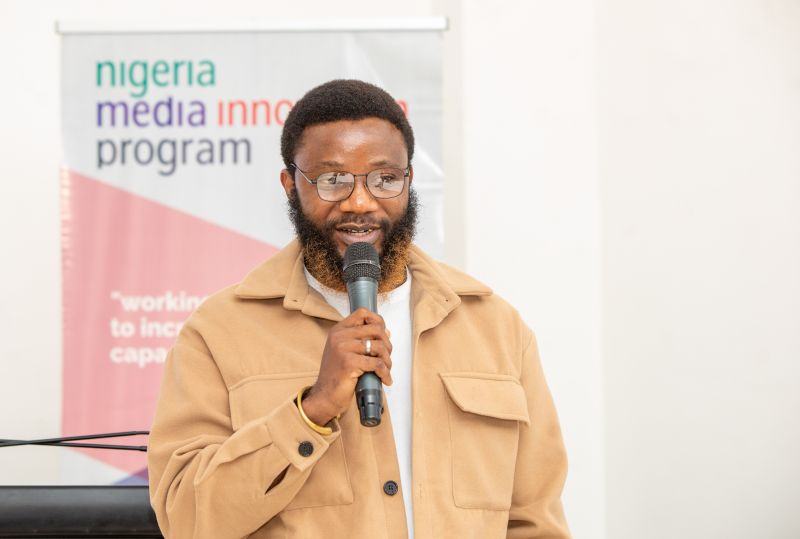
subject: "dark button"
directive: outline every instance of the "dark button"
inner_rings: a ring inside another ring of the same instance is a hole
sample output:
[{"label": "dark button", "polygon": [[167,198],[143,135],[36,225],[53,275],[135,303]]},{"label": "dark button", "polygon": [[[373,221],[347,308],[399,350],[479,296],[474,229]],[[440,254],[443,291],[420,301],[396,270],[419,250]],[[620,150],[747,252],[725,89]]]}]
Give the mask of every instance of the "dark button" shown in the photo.
[{"label": "dark button", "polygon": [[310,456],[314,452],[314,447],[312,443],[308,441],[302,441],[298,447],[298,451],[301,456],[306,457]]},{"label": "dark button", "polygon": [[390,496],[394,496],[398,491],[398,485],[395,481],[391,480],[384,483],[383,488],[385,493]]}]

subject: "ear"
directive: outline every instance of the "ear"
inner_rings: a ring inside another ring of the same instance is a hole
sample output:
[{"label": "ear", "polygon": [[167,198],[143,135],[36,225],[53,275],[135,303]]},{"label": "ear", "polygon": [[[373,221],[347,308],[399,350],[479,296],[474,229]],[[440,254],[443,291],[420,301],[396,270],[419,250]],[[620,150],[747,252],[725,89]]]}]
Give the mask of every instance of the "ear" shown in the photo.
[{"label": "ear", "polygon": [[294,178],[287,169],[283,169],[280,174],[280,181],[283,187],[288,198],[291,192],[295,186]]},{"label": "ear", "polygon": [[410,163],[409,166],[409,187],[410,187],[413,180],[414,172],[413,166]]}]

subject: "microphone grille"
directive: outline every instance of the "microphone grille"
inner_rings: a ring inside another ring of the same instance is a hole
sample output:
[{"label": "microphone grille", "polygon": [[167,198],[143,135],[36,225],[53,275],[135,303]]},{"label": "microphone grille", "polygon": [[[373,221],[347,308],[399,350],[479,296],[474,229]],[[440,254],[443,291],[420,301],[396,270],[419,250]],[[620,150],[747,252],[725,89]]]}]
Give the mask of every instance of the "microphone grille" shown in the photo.
[{"label": "microphone grille", "polygon": [[371,244],[366,242],[356,242],[348,246],[345,253],[343,269],[345,282],[350,282],[360,277],[365,277],[370,278],[376,281],[380,280],[381,271],[377,252]]}]

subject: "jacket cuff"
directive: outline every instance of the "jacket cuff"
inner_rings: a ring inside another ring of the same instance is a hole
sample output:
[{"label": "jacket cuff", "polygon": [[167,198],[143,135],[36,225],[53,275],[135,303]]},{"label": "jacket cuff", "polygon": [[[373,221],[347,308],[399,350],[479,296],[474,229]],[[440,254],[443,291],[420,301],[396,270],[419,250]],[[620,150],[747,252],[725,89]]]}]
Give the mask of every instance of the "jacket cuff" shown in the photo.
[{"label": "jacket cuff", "polygon": [[266,424],[271,436],[272,441],[290,463],[295,467],[302,471],[311,466],[326,452],[329,447],[340,435],[340,427],[338,421],[334,419],[331,424],[334,433],[326,436],[321,435],[308,426],[302,418],[293,398],[286,401],[267,417]]}]

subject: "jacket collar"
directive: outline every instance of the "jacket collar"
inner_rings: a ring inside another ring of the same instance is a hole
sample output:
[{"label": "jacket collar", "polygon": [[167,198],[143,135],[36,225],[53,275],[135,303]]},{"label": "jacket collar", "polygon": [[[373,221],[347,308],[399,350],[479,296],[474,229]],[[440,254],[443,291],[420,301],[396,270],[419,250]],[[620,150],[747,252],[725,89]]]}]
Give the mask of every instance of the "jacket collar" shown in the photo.
[{"label": "jacket collar", "polygon": [[[322,296],[308,285],[303,269],[303,257],[299,242],[295,239],[275,255],[248,274],[235,290],[236,296],[243,299],[272,299],[283,298],[283,306],[288,310],[300,310],[306,315],[338,321],[341,317],[336,310],[327,303]],[[435,326],[459,305],[463,296],[487,296],[492,294],[491,289],[467,275],[444,264],[435,261],[416,246],[412,244],[409,265],[412,276],[411,298],[413,309],[414,331],[420,333]]]}]

